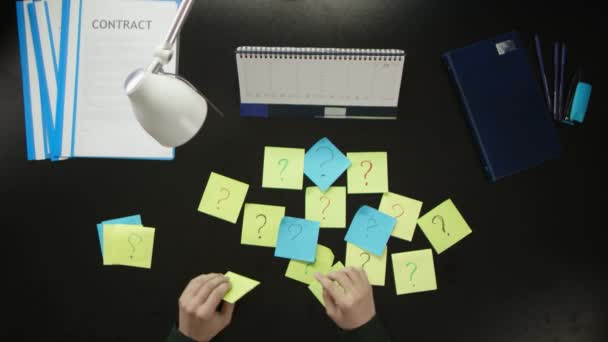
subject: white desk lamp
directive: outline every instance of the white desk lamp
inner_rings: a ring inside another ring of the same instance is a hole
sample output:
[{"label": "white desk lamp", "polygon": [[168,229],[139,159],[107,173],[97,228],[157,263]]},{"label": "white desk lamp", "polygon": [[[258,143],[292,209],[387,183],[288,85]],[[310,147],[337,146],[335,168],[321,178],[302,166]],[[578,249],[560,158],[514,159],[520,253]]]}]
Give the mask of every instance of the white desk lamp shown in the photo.
[{"label": "white desk lamp", "polygon": [[[177,75],[164,73],[162,67],[170,61],[173,55],[172,48],[183,25],[192,7],[194,0],[182,0],[164,43],[158,48],[154,55],[154,60],[146,70],[139,69],[130,74],[125,81],[125,90],[130,100],[135,116],[144,129],[163,146],[176,147],[184,144],[196,135],[204,123],[207,116],[207,99],[188,82]],[[210,101],[211,106],[223,115]]]}]

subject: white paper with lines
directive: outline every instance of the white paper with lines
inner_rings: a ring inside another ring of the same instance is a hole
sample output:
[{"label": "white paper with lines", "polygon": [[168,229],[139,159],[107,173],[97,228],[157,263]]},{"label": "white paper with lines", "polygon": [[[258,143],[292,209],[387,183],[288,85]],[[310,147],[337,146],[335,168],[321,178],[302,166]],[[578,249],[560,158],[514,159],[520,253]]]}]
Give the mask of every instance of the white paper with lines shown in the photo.
[{"label": "white paper with lines", "polygon": [[240,91],[241,103],[260,104],[313,105],[334,106],[397,107],[404,63],[404,52],[399,50],[308,48],[253,47],[238,47],[236,54]]},{"label": "white paper with lines", "polygon": [[[137,1],[115,0],[108,1],[82,0],[82,9],[78,8],[80,1],[76,0],[76,8],[71,8],[70,25],[80,25],[80,38],[70,30],[69,49],[68,54],[70,58],[66,84],[76,84],[76,89],[66,89],[65,117],[63,131],[62,156],[73,157],[143,158],[158,159],[169,159],[173,157],[173,149],[164,147],[145,132],[136,119],[124,90],[125,79],[130,73],[139,68],[146,68],[152,60],[154,51],[165,35],[176,13],[177,5],[172,1]],[[176,55],[172,62],[164,68],[165,72],[175,73]]]}]

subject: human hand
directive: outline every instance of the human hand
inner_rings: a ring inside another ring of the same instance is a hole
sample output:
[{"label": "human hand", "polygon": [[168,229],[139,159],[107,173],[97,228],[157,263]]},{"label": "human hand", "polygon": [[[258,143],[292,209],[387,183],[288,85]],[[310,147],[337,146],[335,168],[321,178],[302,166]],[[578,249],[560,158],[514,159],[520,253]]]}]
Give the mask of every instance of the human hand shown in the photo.
[{"label": "human hand", "polygon": [[[328,316],[343,330],[353,330],[363,325],[371,320],[376,314],[372,288],[365,273],[362,268],[347,267],[341,270],[329,273],[326,277],[318,272],[315,277],[323,287],[323,296],[324,302]],[[339,283],[339,287],[335,282]]]},{"label": "human hand", "polygon": [[208,342],[226,327],[230,323],[234,308],[234,304],[223,302],[220,312],[217,309],[222,299],[231,287],[228,278],[221,274],[213,273],[200,275],[189,282],[179,299],[179,330],[183,335],[200,342]]}]

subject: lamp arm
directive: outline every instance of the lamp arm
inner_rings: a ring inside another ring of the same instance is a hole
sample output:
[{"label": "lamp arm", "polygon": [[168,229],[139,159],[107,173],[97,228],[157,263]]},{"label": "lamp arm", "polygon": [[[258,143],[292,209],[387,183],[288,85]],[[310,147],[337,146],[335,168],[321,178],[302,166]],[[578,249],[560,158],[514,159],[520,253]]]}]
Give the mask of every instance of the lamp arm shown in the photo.
[{"label": "lamp arm", "polygon": [[[163,42],[159,48],[167,50],[171,49],[175,43],[177,38],[194,4],[195,0],[181,0],[177,13]],[[163,60],[157,57],[155,57],[153,61],[149,66],[147,70],[152,73],[156,73],[162,69],[163,64]]]}]

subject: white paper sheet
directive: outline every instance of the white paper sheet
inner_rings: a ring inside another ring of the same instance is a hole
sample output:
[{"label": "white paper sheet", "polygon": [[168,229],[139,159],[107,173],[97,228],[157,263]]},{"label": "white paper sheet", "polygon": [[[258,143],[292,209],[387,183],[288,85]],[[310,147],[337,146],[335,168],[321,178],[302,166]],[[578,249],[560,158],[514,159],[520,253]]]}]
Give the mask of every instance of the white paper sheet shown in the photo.
[{"label": "white paper sheet", "polygon": [[[146,68],[151,61],[155,48],[163,39],[176,13],[177,5],[174,1],[140,1],[118,0],[105,1],[91,0],[71,0],[65,98],[65,108],[63,116],[61,156],[68,157],[97,157],[118,158],[173,159],[173,149],[162,146],[144,131],[135,118],[123,87],[126,77],[133,71],[139,68]],[[137,23],[137,29],[124,27],[124,20]],[[175,72],[175,61],[165,67],[165,72]],[[114,23],[114,28],[110,28],[110,22]],[[77,26],[81,30],[72,30]]]}]

